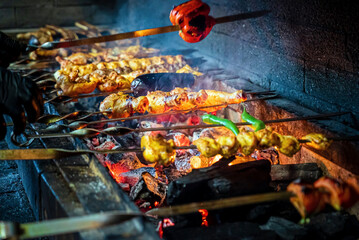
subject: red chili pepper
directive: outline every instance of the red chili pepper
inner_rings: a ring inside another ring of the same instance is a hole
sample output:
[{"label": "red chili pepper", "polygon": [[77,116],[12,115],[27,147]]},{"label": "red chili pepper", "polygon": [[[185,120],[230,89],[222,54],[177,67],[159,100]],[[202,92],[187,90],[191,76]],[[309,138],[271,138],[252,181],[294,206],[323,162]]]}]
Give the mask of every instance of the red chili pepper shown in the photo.
[{"label": "red chili pepper", "polygon": [[210,7],[205,3],[200,0],[191,0],[193,1],[186,2],[176,7],[171,11],[170,15],[170,19],[173,25],[178,25],[182,28],[178,35],[187,42],[193,43],[198,42],[204,39],[208,35],[212,28],[215,24],[215,19],[208,15],[210,11]]}]

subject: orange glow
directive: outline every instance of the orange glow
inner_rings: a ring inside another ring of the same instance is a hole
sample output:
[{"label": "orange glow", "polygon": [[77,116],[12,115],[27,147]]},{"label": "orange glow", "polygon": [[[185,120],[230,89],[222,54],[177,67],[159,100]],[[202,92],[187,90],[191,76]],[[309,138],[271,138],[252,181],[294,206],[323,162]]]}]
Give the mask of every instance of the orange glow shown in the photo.
[{"label": "orange glow", "polygon": [[202,168],[202,160],[200,156],[195,156],[191,157],[190,162],[190,166],[191,164],[192,169],[197,169]]},{"label": "orange glow", "polygon": [[208,227],[208,220],[207,222],[208,211],[205,209],[199,209],[198,211],[202,216],[202,224],[200,225]]},{"label": "orange glow", "polygon": [[218,154],[212,158],[211,159],[209,165],[211,166],[217,162],[221,159],[223,158],[223,156],[219,154]]},{"label": "orange glow", "polygon": [[157,229],[157,230],[159,234],[159,236],[162,240],[163,236],[163,228],[170,227],[176,225],[168,218],[164,218],[163,220],[159,222]]},{"label": "orange glow", "polygon": [[154,207],[158,207],[159,206],[159,202],[157,201],[154,202]]},{"label": "orange glow", "polygon": [[196,125],[200,124],[201,120],[201,118],[195,115],[192,115],[194,116],[190,116],[187,120],[187,122],[186,120],[187,125]]},{"label": "orange glow", "polygon": [[242,163],[253,161],[257,160],[256,159],[250,156],[235,156],[235,159],[227,165],[230,166]]},{"label": "orange glow", "polygon": [[122,173],[127,172],[130,170],[125,168],[119,163],[115,164],[113,164],[108,161],[105,161],[106,165],[108,168],[111,175],[116,181],[118,183],[123,183],[124,179],[119,175]]}]

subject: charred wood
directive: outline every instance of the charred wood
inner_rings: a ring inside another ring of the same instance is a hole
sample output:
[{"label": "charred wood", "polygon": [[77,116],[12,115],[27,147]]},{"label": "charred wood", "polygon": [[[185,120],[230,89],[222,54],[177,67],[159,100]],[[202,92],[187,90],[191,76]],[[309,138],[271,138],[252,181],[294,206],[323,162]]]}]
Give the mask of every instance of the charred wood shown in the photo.
[{"label": "charred wood", "polygon": [[210,200],[242,195],[259,193],[269,191],[270,173],[271,165],[269,161],[263,160],[256,161],[239,164],[231,166],[226,165],[222,166],[217,165],[206,168],[196,169],[187,175],[174,181],[169,185],[167,197],[167,204],[172,205],[193,202]]}]

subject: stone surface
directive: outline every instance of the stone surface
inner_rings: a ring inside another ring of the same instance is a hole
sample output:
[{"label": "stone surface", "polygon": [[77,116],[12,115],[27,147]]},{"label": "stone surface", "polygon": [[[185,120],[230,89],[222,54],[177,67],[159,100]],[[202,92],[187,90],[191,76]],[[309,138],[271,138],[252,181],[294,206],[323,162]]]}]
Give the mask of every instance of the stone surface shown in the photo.
[{"label": "stone surface", "polygon": [[[22,223],[23,222],[30,222],[35,220],[35,218],[23,187],[21,179],[18,173],[16,168],[14,168],[12,162],[6,161],[1,161],[0,164],[0,221],[13,221]],[[0,143],[0,150],[3,146]]]},{"label": "stone surface", "polygon": [[14,8],[0,8],[0,29],[3,28],[11,28],[16,27],[16,23],[15,12]]}]

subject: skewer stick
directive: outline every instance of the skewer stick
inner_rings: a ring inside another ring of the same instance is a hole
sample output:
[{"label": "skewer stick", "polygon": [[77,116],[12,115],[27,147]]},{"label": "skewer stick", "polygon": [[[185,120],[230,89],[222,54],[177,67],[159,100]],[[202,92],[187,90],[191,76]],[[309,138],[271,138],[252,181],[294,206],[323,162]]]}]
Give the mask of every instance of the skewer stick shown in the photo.
[{"label": "skewer stick", "polygon": [[[112,127],[101,130],[90,128],[84,128],[80,129],[67,133],[54,133],[30,135],[24,134],[27,140],[21,143],[16,140],[16,136],[12,133],[11,137],[11,141],[17,146],[28,146],[32,143],[34,139],[43,138],[57,138],[70,137],[87,138],[96,136],[102,134],[113,136],[122,136],[130,133],[137,132],[164,131],[186,129],[196,129],[218,127],[224,127],[221,125],[196,125],[188,126],[183,126],[168,127],[150,128],[139,128],[135,129],[124,127]],[[350,136],[352,137],[341,138],[343,137],[330,138],[327,140],[340,141],[344,141],[342,140],[351,141],[359,141],[359,136]],[[196,146],[189,146],[187,147],[174,147],[177,149],[192,149]],[[311,142],[311,140],[298,139],[299,143],[306,143]],[[251,125],[245,122],[243,123],[236,123],[237,126],[242,125]]]}]

